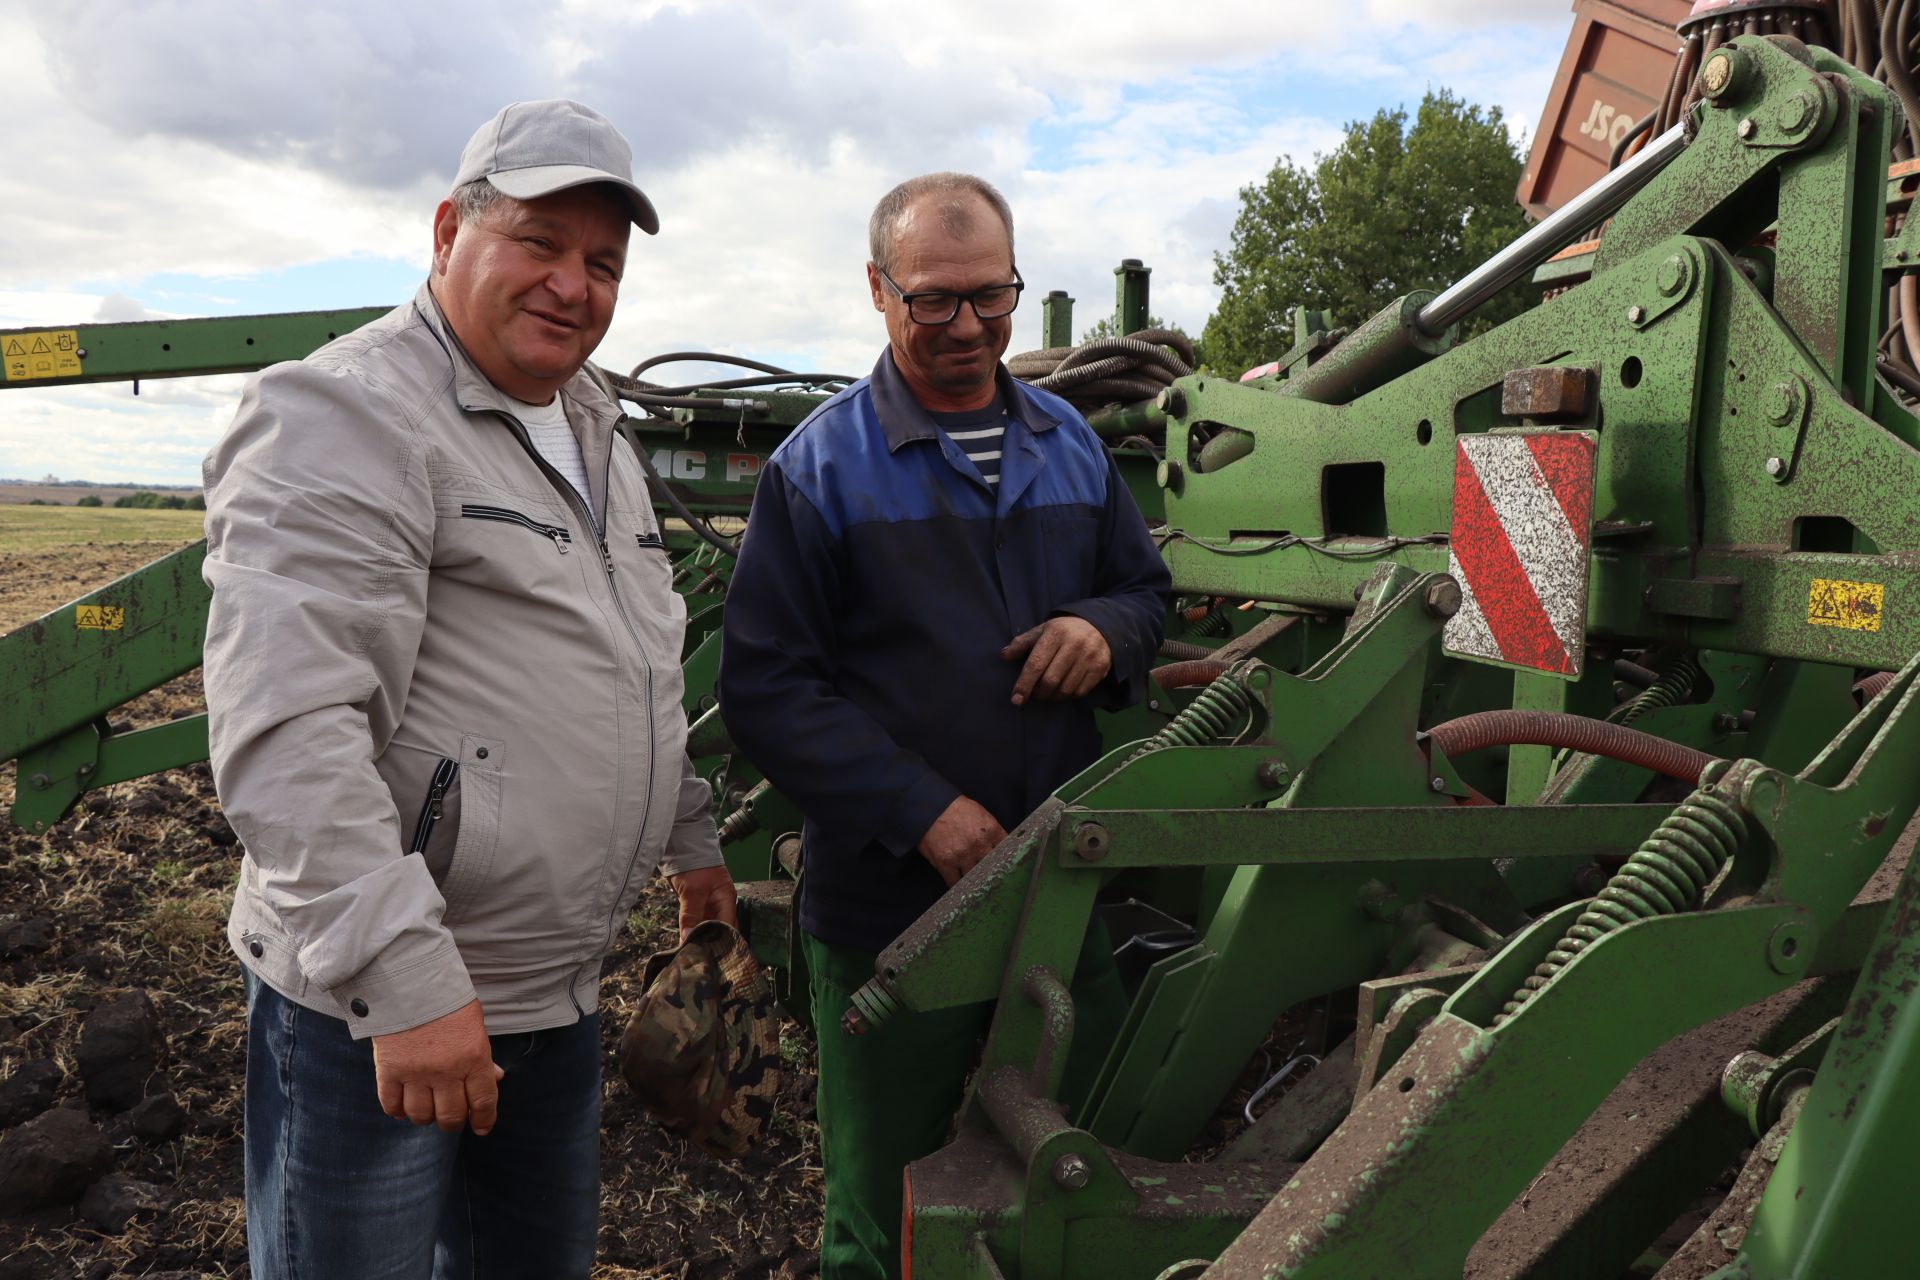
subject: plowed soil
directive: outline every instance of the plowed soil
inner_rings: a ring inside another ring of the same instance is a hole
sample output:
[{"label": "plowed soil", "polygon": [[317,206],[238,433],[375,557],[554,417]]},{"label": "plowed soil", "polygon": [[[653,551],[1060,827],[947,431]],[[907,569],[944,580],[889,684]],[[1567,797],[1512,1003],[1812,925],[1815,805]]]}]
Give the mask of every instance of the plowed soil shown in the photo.
[{"label": "plowed soil", "polygon": [[[147,1092],[173,1094],[188,1115],[181,1135],[155,1144],[134,1137],[118,1116],[92,1113],[115,1144],[115,1169],[161,1188],[164,1206],[118,1234],[107,1233],[68,1209],[0,1221],[0,1279],[142,1276],[246,1277],[240,1136],[245,1026],[238,965],[224,943],[224,921],[239,855],[204,763],[96,792],[44,836],[27,833],[0,819],[0,927],[17,918],[52,922],[50,948],[0,963],[0,1079],[32,1060],[51,1059],[65,1074],[55,1105],[85,1106],[75,1055],[81,1022],[95,1005],[134,989],[147,991],[160,1011],[168,1054]],[[608,960],[603,994],[607,1081],[603,1123],[600,1277],[689,1280],[814,1274],[821,1184],[812,1102],[812,1043],[789,1022],[781,1048],[790,1065],[774,1130],[761,1149],[738,1161],[711,1157],[662,1132],[634,1103],[611,1057],[645,957],[672,941],[673,895],[656,880]],[[174,548],[168,543],[0,552],[0,634]],[[116,717],[131,724],[160,722],[204,708],[197,673],[140,698]],[[0,811],[14,800],[14,765],[0,766]]]}]

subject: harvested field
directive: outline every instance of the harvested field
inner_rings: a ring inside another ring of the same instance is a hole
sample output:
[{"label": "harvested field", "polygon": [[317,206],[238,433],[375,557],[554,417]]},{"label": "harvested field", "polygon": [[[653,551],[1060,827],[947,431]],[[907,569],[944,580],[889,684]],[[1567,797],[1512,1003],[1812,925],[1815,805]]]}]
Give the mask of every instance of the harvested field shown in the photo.
[{"label": "harvested field", "polygon": [[[238,969],[222,933],[238,854],[203,764],[93,793],[71,817],[39,836],[0,822],[0,1100],[31,1077],[50,1074],[57,1082],[44,1106],[76,1108],[112,1142],[112,1170],[151,1187],[157,1204],[113,1232],[68,1207],[0,1220],[0,1276],[8,1280],[96,1280],[110,1276],[246,1276],[240,1133],[245,1024]],[[656,880],[608,960],[604,994],[607,1082],[603,1125],[601,1250],[596,1276],[636,1279],[803,1276],[815,1272],[821,1186],[812,1104],[811,1041],[789,1025],[781,1047],[791,1066],[774,1132],[760,1151],[738,1161],[712,1158],[661,1132],[636,1106],[614,1068],[612,1054],[644,959],[673,936],[673,895]],[[197,537],[198,513],[105,511],[91,515],[190,516],[193,524],[166,541],[23,548],[0,528],[0,633]],[[150,1099],[131,1111],[88,1104],[78,1063],[82,1027],[95,1009],[137,990],[151,997],[165,1041],[164,1057],[141,1091]],[[202,709],[199,677],[194,673],[140,699],[115,718],[148,724]],[[0,766],[0,808],[14,800],[14,765]],[[175,1121],[155,1095],[169,1095],[182,1112]]]}]

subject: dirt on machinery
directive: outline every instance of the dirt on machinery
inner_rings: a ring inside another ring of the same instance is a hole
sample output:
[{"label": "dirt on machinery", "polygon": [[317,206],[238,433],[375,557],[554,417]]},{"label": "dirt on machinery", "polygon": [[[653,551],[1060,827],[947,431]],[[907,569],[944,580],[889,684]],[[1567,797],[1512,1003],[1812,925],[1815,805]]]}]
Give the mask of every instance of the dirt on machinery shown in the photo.
[{"label": "dirt on machinery", "polygon": [[[241,1133],[245,1029],[240,969],[223,936],[240,850],[218,807],[208,766],[201,764],[101,790],[43,836],[0,822],[0,1088],[30,1065],[50,1061],[59,1076],[48,1106],[79,1109],[113,1144],[112,1172],[155,1188],[157,1204],[111,1232],[69,1206],[0,1220],[0,1280],[99,1280],[107,1276],[246,1277]],[[759,1150],[739,1160],[712,1157],[663,1132],[638,1108],[615,1066],[613,1053],[647,956],[674,939],[675,902],[663,879],[653,881],[608,959],[603,990],[604,1092],[599,1277],[643,1280],[716,1280],[720,1277],[799,1277],[816,1273],[821,1179],[813,1105],[813,1047],[805,1032],[785,1022],[781,1048],[788,1069],[773,1130]],[[131,1122],[135,1113],[88,1106],[77,1058],[82,1024],[97,1007],[138,990],[150,996],[165,1041],[162,1063],[144,1086],[147,1096],[169,1095],[184,1114],[170,1137]],[[0,554],[0,634],[173,549],[171,545],[120,544]],[[114,716],[130,725],[164,722],[204,709],[196,672],[138,699]],[[0,810],[14,800],[15,767],[0,765]]]}]

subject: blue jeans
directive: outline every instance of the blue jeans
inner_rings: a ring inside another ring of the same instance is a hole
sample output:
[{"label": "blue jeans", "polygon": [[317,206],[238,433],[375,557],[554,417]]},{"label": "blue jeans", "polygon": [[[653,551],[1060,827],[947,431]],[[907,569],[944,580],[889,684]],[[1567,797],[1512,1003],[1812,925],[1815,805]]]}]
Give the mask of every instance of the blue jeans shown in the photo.
[{"label": "blue jeans", "polygon": [[549,1280],[588,1276],[595,1251],[599,1184],[600,1051],[597,1013],[564,1028],[490,1037],[494,1060],[503,1070],[496,1127],[484,1138],[467,1130],[452,1134],[385,1115],[377,1098],[371,1040],[353,1041],[344,1022],[296,1005],[248,974],[248,1051],[245,1098],[245,1162],[249,1254],[254,1280]]}]

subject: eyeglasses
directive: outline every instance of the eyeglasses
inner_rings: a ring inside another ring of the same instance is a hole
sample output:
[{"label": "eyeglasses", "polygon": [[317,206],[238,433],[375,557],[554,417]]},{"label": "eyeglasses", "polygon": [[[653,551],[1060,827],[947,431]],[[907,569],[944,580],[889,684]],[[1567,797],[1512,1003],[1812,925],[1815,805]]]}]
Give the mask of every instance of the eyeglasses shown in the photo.
[{"label": "eyeglasses", "polygon": [[987,286],[965,294],[942,291],[905,292],[887,272],[875,265],[880,275],[906,305],[911,319],[917,324],[942,326],[956,319],[963,300],[969,303],[980,320],[991,320],[1009,315],[1016,309],[1024,284],[1016,268],[1013,283]]}]

